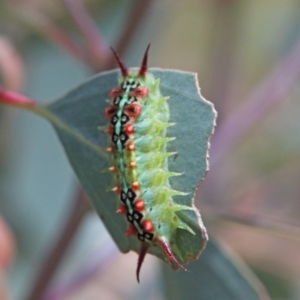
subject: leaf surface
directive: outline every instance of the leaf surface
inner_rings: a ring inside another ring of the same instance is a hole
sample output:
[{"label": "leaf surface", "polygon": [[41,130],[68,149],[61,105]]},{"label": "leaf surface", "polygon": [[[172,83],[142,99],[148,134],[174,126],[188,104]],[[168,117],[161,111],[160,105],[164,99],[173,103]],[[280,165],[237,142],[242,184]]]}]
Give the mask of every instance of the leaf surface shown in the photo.
[{"label": "leaf surface", "polygon": [[188,266],[188,272],[178,271],[180,272],[173,272],[168,268],[163,265],[163,272],[164,286],[166,294],[165,300],[180,300],[184,299],[195,300],[214,300],[218,299],[227,300],[270,300],[265,289],[258,281],[252,273],[235,255],[226,253],[220,246],[212,241],[209,241],[208,245],[199,259]]},{"label": "leaf surface", "polygon": [[[123,215],[115,214],[120,203],[117,195],[109,190],[115,185],[113,175],[107,170],[112,164],[111,158],[105,150],[110,144],[108,135],[104,132],[99,130],[98,127],[108,125],[108,121],[104,116],[104,110],[107,105],[108,94],[110,90],[118,85],[119,72],[115,70],[108,72],[102,73],[93,77],[50,104],[36,108],[36,112],[50,121],[54,127],[61,141],[70,162],[93,206],[102,220],[121,251],[138,250],[138,240],[134,237],[126,237],[125,232],[128,225]],[[168,151],[178,152],[178,156],[169,158],[169,170],[184,174],[170,179],[171,186],[175,189],[188,193],[184,196],[174,197],[176,202],[191,206],[196,187],[206,174],[208,168],[207,155],[209,140],[214,128],[216,115],[212,104],[202,98],[198,86],[196,74],[171,70],[152,69],[148,70],[157,78],[160,78],[160,88],[163,96],[169,96],[170,121],[177,124],[167,129],[167,135],[176,139],[168,144]],[[194,211],[184,211],[177,214],[195,231],[195,236],[180,228],[176,233],[176,246],[181,256],[180,261],[184,263],[194,260],[205,246],[207,235],[199,214]],[[171,265],[171,263],[160,248],[154,247],[149,251]]]}]

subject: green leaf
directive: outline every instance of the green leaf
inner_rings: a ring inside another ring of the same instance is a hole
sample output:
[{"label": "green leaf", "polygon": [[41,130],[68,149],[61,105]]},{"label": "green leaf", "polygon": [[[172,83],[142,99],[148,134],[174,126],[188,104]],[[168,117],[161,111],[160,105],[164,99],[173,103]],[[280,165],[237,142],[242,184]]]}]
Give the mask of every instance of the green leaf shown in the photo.
[{"label": "green leaf", "polygon": [[262,285],[257,281],[255,277],[245,265],[233,255],[229,255],[215,243],[210,241],[207,246],[206,249],[198,260],[188,266],[188,272],[181,271],[177,272],[173,272],[168,268],[163,265],[163,272],[164,284],[166,295],[165,299],[176,300],[188,299],[191,300],[214,300],[218,299],[227,300],[240,300],[244,299],[249,300],[270,299]]},{"label": "green leaf", "polygon": [[[106,171],[112,164],[111,160],[105,149],[110,145],[108,135],[96,128],[109,124],[104,115],[104,110],[107,105],[106,99],[110,90],[118,84],[119,71],[114,70],[93,77],[59,99],[45,106],[40,106],[36,108],[35,112],[49,120],[54,127],[64,147],[69,160],[93,206],[106,226],[121,251],[138,250],[138,240],[134,237],[126,237],[124,234],[128,226],[124,216],[115,213],[120,203],[118,198],[110,189],[115,185],[113,175]],[[184,174],[170,179],[171,185],[174,189],[188,193],[186,196],[174,197],[177,202],[191,206],[194,193],[196,188],[205,175],[208,168],[207,159],[208,143],[214,127],[216,114],[212,104],[203,99],[200,95],[197,82],[196,74],[170,70],[150,69],[149,71],[161,80],[161,93],[165,96],[171,96],[168,102],[170,109],[170,122],[175,122],[176,126],[169,127],[166,135],[177,138],[172,142],[168,143],[169,151],[177,151],[179,156],[169,158],[169,170]],[[200,252],[205,246],[207,238],[206,231],[199,215],[192,211],[187,211],[177,213],[195,232],[195,236],[185,230],[177,229],[176,244],[171,246],[177,247],[182,256],[180,260],[184,263],[196,259]],[[168,264],[173,265],[165,256],[162,250],[157,247],[153,247],[150,252],[165,260]]]},{"label": "green leaf", "polygon": [[263,284],[269,293],[272,300],[273,299],[297,299],[297,297],[293,297],[295,290],[290,278],[290,281],[281,274],[279,272],[267,270],[261,268],[261,265],[257,267],[252,265],[251,268],[255,274]]}]

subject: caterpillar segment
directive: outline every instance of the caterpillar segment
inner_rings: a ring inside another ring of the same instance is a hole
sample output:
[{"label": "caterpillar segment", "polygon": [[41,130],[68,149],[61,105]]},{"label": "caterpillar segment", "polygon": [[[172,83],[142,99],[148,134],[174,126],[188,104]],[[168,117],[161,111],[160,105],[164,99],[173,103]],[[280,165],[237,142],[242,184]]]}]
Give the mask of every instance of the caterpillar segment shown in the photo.
[{"label": "caterpillar segment", "polygon": [[194,209],[193,208],[175,203],[171,197],[175,195],[184,195],[184,193],[172,189],[169,182],[169,177],[181,175],[181,174],[168,171],[168,157],[175,154],[166,152],[166,144],[175,138],[166,138],[166,129],[176,124],[169,122],[169,110],[167,102],[168,97],[163,97],[159,90],[159,82],[148,71],[148,45],[138,72],[130,72],[112,48],[112,50],[122,75],[118,87],[112,89],[109,94],[110,98],[110,104],[104,112],[109,121],[109,126],[106,131],[110,135],[111,145],[107,150],[111,153],[113,160],[113,166],[108,169],[114,173],[117,185],[113,190],[118,194],[121,204],[117,212],[123,214],[127,219],[129,225],[126,235],[134,235],[140,240],[140,248],[136,275],[139,283],[139,274],[144,258],[150,247],[155,246],[160,247],[173,264],[179,268],[185,270],[176,258],[171,249],[170,242],[178,227],[194,234],[193,230],[176,215],[177,211]]}]

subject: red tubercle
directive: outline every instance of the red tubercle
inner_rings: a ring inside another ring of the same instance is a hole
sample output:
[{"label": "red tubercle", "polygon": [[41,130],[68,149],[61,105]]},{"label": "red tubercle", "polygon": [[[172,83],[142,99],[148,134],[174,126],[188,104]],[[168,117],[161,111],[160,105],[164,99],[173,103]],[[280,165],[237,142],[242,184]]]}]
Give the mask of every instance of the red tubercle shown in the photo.
[{"label": "red tubercle", "polygon": [[134,128],[132,124],[127,124],[129,125],[125,125],[124,129],[127,134],[129,135],[133,133],[134,133]]},{"label": "red tubercle", "polygon": [[111,99],[118,97],[118,96],[122,96],[124,92],[123,91],[120,87],[115,87],[117,88],[113,88],[109,93],[110,98],[113,98]]},{"label": "red tubercle", "polygon": [[135,209],[139,211],[140,212],[142,212],[144,210],[145,206],[144,202],[142,201],[144,200],[138,199],[134,204]]},{"label": "red tubercle", "polygon": [[11,105],[15,106],[20,107],[28,108],[36,106],[37,103],[33,100],[22,95],[9,90],[6,90],[1,87],[0,88],[0,103]]},{"label": "red tubercle", "polygon": [[142,109],[140,105],[138,104],[129,104],[131,105],[127,105],[124,109],[124,113],[128,115],[131,118],[137,118],[140,114]]},{"label": "red tubercle", "polygon": [[173,253],[169,245],[162,239],[157,238],[155,241],[159,244],[159,245],[170,260],[179,268],[185,271],[187,270],[178,262]]},{"label": "red tubercle", "polygon": [[127,212],[125,205],[122,204],[116,212],[117,213],[126,214]]},{"label": "red tubercle", "polygon": [[153,223],[149,220],[145,220],[144,222],[143,220],[143,224],[142,222],[144,230],[148,232],[152,232],[154,228]]},{"label": "red tubercle", "polygon": [[109,135],[112,135],[113,131],[113,127],[111,126],[110,125],[106,131]]},{"label": "red tubercle", "polygon": [[143,98],[147,96],[148,94],[148,88],[144,86],[140,86],[135,89],[136,90],[131,91],[129,95],[133,97]]},{"label": "red tubercle", "polygon": [[134,227],[133,228],[132,224],[130,224],[127,231],[126,231],[125,235],[127,236],[136,235],[136,231]]},{"label": "red tubercle", "polygon": [[110,118],[117,112],[118,108],[116,106],[112,105],[111,105],[107,107],[106,106],[104,113],[104,114],[108,119],[112,119]]},{"label": "red tubercle", "polygon": [[135,149],[135,147],[133,143],[131,141],[129,144],[128,142],[127,149],[127,150],[132,151],[136,150]]}]

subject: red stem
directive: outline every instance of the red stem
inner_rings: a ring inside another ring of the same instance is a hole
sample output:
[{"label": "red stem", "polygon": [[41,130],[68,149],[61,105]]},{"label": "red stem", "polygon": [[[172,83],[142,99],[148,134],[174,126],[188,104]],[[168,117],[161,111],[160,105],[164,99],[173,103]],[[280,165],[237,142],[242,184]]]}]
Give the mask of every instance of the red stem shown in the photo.
[{"label": "red stem", "polygon": [[94,21],[85,8],[82,2],[77,0],[63,0],[64,3],[69,13],[73,19],[86,42],[87,46],[89,61],[90,66],[94,69],[99,69],[103,62],[107,58],[108,54],[108,46],[106,42],[102,37],[96,23]]},{"label": "red stem", "polygon": [[[48,258],[45,263],[41,268],[40,275],[38,276],[33,289],[30,295],[27,299],[30,300],[36,300],[41,299],[41,296],[45,294],[45,290],[57,267],[61,258],[65,252],[81,221],[84,215],[82,212],[82,206],[77,201],[73,210],[70,215],[69,219],[56,245],[50,253]],[[145,0],[143,1],[135,0],[130,14],[128,18],[128,23],[118,43],[118,47],[122,55],[130,43],[131,38],[139,27],[138,25],[144,20],[149,7],[153,0]],[[94,65],[89,65],[95,70],[101,71],[110,69],[115,66],[114,59],[112,55],[106,66]],[[88,33],[89,37],[85,37],[87,41],[90,40],[91,45],[95,45],[95,41],[96,35],[93,27],[94,25],[90,23],[91,26]],[[59,35],[56,35],[52,33],[47,35],[54,40],[55,38],[60,42]],[[87,29],[81,28],[81,32],[85,36],[87,32]],[[76,18],[78,26],[79,24],[78,14]],[[99,32],[96,37],[99,39]],[[64,0],[67,2],[71,3],[69,0]],[[72,46],[69,50],[73,51]],[[98,41],[98,46],[99,48],[99,40]],[[55,29],[53,33],[56,33]],[[63,38],[62,41],[66,41]]]},{"label": "red stem", "polygon": [[6,90],[1,87],[0,88],[0,103],[20,107],[25,109],[29,109],[34,107],[36,104],[36,102],[35,101],[20,94],[7,90]]},{"label": "red stem", "polygon": [[55,272],[62,258],[65,253],[70,242],[81,222],[86,213],[88,212],[89,208],[86,198],[81,188],[78,188],[77,194],[77,198],[72,211],[70,213],[66,225],[57,242],[54,246],[50,251],[48,256],[44,264],[41,269],[40,274],[38,274],[36,282],[32,290],[26,300],[39,300],[43,299],[43,296],[50,280]]},{"label": "red stem", "polygon": [[86,63],[86,56],[83,50],[80,46],[78,46],[62,28],[55,26],[51,24],[52,25],[47,25],[40,27],[40,31],[42,32],[51,40],[57,45],[61,46],[62,48],[79,60],[85,63]]},{"label": "red stem", "polygon": [[218,124],[221,123],[225,114],[233,85],[232,82],[234,82],[232,76],[235,68],[237,52],[237,39],[240,21],[240,11],[241,5],[235,0],[216,0],[214,6],[214,13],[213,17],[214,21],[214,33],[212,36],[212,47],[213,51],[212,60],[210,68],[210,77],[207,94],[208,99],[214,103],[218,112]]},{"label": "red stem", "polygon": [[[154,0],[145,0],[141,1],[139,0],[135,0],[132,5],[132,9],[127,19],[128,22],[121,36],[120,37],[116,47],[115,48],[119,55],[122,57],[131,41],[132,38],[138,29],[140,29],[140,25],[145,18]],[[108,70],[115,67],[115,61],[113,55],[111,55],[104,68]]]},{"label": "red stem", "polygon": [[60,26],[56,25],[44,14],[42,14],[35,10],[32,10],[29,5],[20,3],[17,5],[6,5],[12,13],[15,18],[17,22],[20,22],[22,26],[24,25],[46,37],[51,41],[58,45],[72,55],[81,61],[85,62],[86,60],[85,54],[81,47],[74,42],[68,33],[63,30]]},{"label": "red stem", "polygon": [[273,217],[269,215],[267,216],[254,213],[245,212],[231,207],[229,208],[223,208],[218,205],[210,205],[212,204],[202,207],[203,212],[204,212],[208,219],[215,222],[224,221],[233,222],[259,229],[281,236],[285,238],[290,238],[294,239],[299,240],[300,236],[300,223],[290,222],[282,219],[278,219]]},{"label": "red stem", "polygon": [[243,105],[230,115],[224,121],[221,127],[217,131],[212,142],[211,157],[211,164],[215,164],[219,163],[235,144],[245,133],[250,131],[272,107],[281,102],[291,89],[299,77],[300,73],[300,36],[293,49],[288,54],[278,65],[274,70],[248,98]]}]

